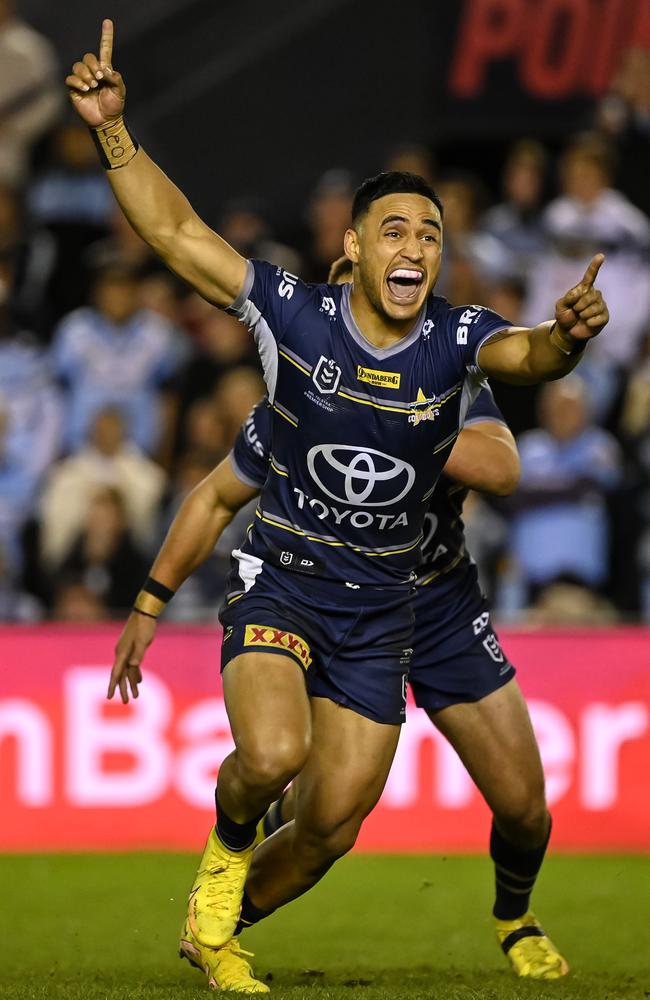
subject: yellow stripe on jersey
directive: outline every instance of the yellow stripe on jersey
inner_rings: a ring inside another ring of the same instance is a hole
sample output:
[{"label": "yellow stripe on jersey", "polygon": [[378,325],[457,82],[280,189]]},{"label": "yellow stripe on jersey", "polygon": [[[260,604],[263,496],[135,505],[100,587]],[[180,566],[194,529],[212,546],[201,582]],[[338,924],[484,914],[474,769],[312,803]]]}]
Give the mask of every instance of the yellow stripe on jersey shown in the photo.
[{"label": "yellow stripe on jersey", "polygon": [[279,349],[279,353],[284,359],[288,361],[304,374],[311,377],[311,372],[307,369],[301,365],[295,360],[283,351],[284,350]]},{"label": "yellow stripe on jersey", "polygon": [[273,407],[274,411],[284,418],[288,422],[294,427],[298,427],[297,422],[292,419],[285,413],[274,404]]}]

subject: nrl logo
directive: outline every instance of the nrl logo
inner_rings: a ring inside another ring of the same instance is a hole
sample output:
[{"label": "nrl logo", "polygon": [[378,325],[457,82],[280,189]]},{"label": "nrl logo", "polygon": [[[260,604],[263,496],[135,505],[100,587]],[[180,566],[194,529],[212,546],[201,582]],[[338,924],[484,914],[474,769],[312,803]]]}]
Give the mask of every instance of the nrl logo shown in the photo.
[{"label": "nrl logo", "polygon": [[435,396],[427,398],[420,387],[415,402],[409,404],[411,411],[408,418],[409,423],[416,426],[423,421],[433,421],[439,416],[441,404],[439,398]]},{"label": "nrl logo", "polygon": [[322,354],[312,373],[312,380],[320,394],[331,394],[335,393],[340,383],[342,371],[333,359],[328,359]]}]

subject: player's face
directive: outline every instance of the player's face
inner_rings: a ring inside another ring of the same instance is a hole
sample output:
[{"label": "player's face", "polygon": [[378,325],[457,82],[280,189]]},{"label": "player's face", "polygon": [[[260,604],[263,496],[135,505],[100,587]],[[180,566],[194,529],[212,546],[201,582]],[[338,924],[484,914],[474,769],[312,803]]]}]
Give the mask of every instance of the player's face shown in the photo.
[{"label": "player's face", "polygon": [[442,222],[438,208],[427,198],[418,194],[390,194],[373,202],[356,230],[349,230],[346,236],[346,252],[357,266],[360,283],[366,296],[374,308],[389,318],[401,322],[415,318],[433,288],[440,269],[442,244]]}]

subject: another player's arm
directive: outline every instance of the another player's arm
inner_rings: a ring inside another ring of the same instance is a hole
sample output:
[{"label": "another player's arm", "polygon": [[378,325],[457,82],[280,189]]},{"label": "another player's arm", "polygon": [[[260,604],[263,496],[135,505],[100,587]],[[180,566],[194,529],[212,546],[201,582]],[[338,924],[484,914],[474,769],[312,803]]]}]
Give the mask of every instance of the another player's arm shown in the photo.
[{"label": "another player's arm", "polygon": [[477,360],[483,372],[500,380],[523,385],[558,379],[569,373],[577,364],[588,341],[599,334],[609,320],[607,307],[600,291],[593,286],[604,256],[598,253],[591,261],[580,283],[568,291],[556,304],[554,321],[545,322],[533,328],[512,328],[497,333],[481,346]]},{"label": "another player's arm", "polygon": [[520,477],[520,460],[514,436],[506,425],[496,420],[477,421],[462,430],[444,467],[444,473],[469,488],[499,496],[506,496],[515,491]]},{"label": "another player's arm", "polygon": [[[185,499],[174,519],[150,571],[150,577],[169,591],[175,591],[212,552],[221,534],[237,512],[260,491],[256,488],[246,485],[236,476],[231,460],[227,457]],[[165,604],[148,595],[150,606],[148,611],[132,611],[117,644],[108,689],[108,699],[112,698],[117,686],[125,705],[129,700],[127,680],[134,698],[138,696],[138,685],[142,679],[140,664],[155,635],[157,615]],[[136,599],[136,606],[142,602]]]},{"label": "another player's arm", "polygon": [[166,264],[209,301],[220,307],[228,307],[236,299],[243,285],[246,273],[246,261],[202,221],[183,194],[142,149],[135,149],[131,136],[122,122],[126,93],[122,76],[112,68],[113,24],[111,20],[103,20],[99,56],[87,52],[82,61],[75,63],[66,83],[75,110],[96,135],[108,177],[119,205],[132,226]]}]

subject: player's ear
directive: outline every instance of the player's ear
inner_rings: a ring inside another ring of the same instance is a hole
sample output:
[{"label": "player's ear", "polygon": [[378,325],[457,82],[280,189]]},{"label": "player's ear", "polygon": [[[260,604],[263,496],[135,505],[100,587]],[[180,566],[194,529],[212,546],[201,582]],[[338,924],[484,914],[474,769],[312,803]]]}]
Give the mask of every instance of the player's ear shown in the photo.
[{"label": "player's ear", "polygon": [[359,249],[358,236],[355,230],[350,228],[346,230],[344,237],[344,248],[345,256],[355,264],[358,263],[359,257]]}]

